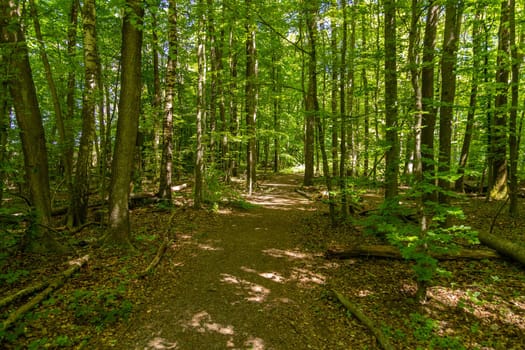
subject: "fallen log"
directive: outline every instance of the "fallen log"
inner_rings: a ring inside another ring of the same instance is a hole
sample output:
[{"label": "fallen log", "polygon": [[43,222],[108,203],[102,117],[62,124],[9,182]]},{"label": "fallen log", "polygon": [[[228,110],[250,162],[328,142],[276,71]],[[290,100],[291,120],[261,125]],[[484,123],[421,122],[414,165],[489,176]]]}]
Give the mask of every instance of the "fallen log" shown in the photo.
[{"label": "fallen log", "polygon": [[41,290],[45,288],[49,283],[48,281],[44,281],[33,285],[18,291],[17,292],[7,296],[0,300],[0,308],[1,308],[11,303],[20,298],[24,297],[24,296],[32,294]]},{"label": "fallen log", "polygon": [[71,267],[60,274],[55,280],[50,283],[46,289],[38,294],[33,298],[23,305],[16,310],[12,312],[2,324],[0,330],[2,332],[9,328],[12,324],[23,316],[27,312],[36,306],[51,294],[55,290],[60,288],[70,276],[71,276],[77,271],[88,261],[89,257],[88,255],[70,262]]},{"label": "fallen log", "polygon": [[504,238],[485,232],[478,232],[478,238],[481,243],[495,250],[502,255],[510,258],[525,265],[525,247],[512,242]]},{"label": "fallen log", "polygon": [[388,339],[378,326],[377,327],[371,319],[367,317],[364,313],[341,294],[333,289],[334,293],[343,306],[368,328],[370,329],[376,338],[383,349],[388,350],[393,350],[394,348],[390,343]]},{"label": "fallen log", "polygon": [[[369,257],[382,258],[403,259],[401,253],[398,248],[387,245],[360,245],[360,246],[340,248],[340,247],[329,248],[325,253],[325,258],[330,259],[348,259],[356,257]],[[471,260],[492,259],[497,259],[503,257],[497,252],[492,250],[480,249],[461,249],[454,253],[442,254],[431,253],[431,256],[439,260],[458,260],[467,259]]]}]

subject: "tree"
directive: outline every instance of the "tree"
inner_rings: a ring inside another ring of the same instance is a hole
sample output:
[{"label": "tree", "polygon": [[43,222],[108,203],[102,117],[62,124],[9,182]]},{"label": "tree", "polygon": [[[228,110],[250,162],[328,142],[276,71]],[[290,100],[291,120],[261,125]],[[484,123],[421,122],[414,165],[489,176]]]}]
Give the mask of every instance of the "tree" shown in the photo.
[{"label": "tree", "polygon": [[456,66],[458,45],[461,25],[462,11],[463,4],[462,1],[449,0],[446,4],[445,23],[443,42],[443,51],[441,59],[441,100],[439,120],[439,185],[441,190],[439,194],[439,200],[441,204],[448,204],[448,195],[447,193],[450,189],[450,174],[451,152],[452,124],[452,118],[456,89],[456,75],[455,70]]},{"label": "tree", "polygon": [[398,193],[399,154],[398,125],[397,89],[396,28],[396,0],[384,0],[385,20],[384,28],[385,48],[385,114],[386,112],[385,123],[386,131],[385,140],[388,146],[385,158],[385,200],[390,201],[394,199]]},{"label": "tree", "polygon": [[51,206],[47,149],[41,113],[39,107],[25,36],[21,29],[19,10],[12,1],[1,1],[0,6],[0,44],[2,48],[0,52],[2,61],[7,62],[8,73],[2,78],[6,80],[13,103],[20,134],[24,159],[25,176],[29,187],[30,202],[33,213],[32,226],[26,232],[26,244],[29,251],[45,253],[59,253],[65,250],[48,231],[51,217]]},{"label": "tree", "polygon": [[429,227],[430,214],[428,211],[428,207],[425,203],[435,200],[434,195],[434,188],[435,184],[434,179],[435,173],[434,150],[434,133],[436,121],[436,113],[434,103],[434,67],[435,45],[439,15],[439,4],[432,0],[427,10],[425,30],[423,42],[422,67],[422,79],[421,86],[423,115],[421,125],[422,129],[421,134],[421,153],[423,180],[421,184],[421,188],[423,192],[422,198],[423,206],[422,221],[421,219],[423,233]]},{"label": "tree", "polygon": [[199,0],[198,5],[198,9],[199,13],[198,18],[198,24],[199,28],[198,32],[197,55],[198,79],[197,88],[196,133],[196,146],[195,171],[194,208],[200,208],[203,200],[204,172],[204,149],[203,138],[205,123],[205,102],[206,66],[205,41],[206,43],[205,31],[204,29],[205,25],[204,4],[202,0]]},{"label": "tree", "polygon": [[131,248],[130,235],[129,200],[131,179],[134,164],[135,148],[137,138],[140,108],[141,90],[142,24],[144,11],[142,0],[126,0],[122,30],[122,44],[121,51],[122,69],[120,98],[118,108],[119,113],[111,176],[109,204],[109,231],[105,238],[106,242],[126,248]]},{"label": "tree", "polygon": [[69,224],[75,226],[84,224],[86,220],[87,216],[88,203],[90,190],[89,186],[90,172],[92,165],[92,153],[95,134],[95,113],[98,99],[100,98],[100,89],[98,85],[100,79],[98,76],[98,62],[99,58],[97,44],[95,0],[85,0],[82,10],[83,30],[84,66],[85,72],[82,111],[82,130],[74,179],[71,200]]},{"label": "tree", "polygon": [[463,141],[458,164],[458,174],[459,176],[455,183],[455,191],[464,192],[464,174],[468,159],[470,146],[472,139],[474,120],[474,118],[477,106],[478,94],[478,86],[480,82],[481,48],[481,6],[477,5],[476,12],[473,21],[472,38],[473,36],[472,55],[473,61],[472,68],[471,85],[468,111]]},{"label": "tree", "polygon": [[506,198],[508,194],[508,168],[506,152],[507,141],[508,99],[509,67],[509,38],[510,34],[509,29],[509,0],[501,0],[501,6],[500,23],[499,28],[496,79],[496,93],[494,107],[494,112],[491,133],[491,144],[492,162],[491,167],[492,173],[491,177],[492,181],[489,187],[489,194],[491,199],[496,200],[501,200]]},{"label": "tree", "polygon": [[518,217],[518,163],[519,151],[518,138],[517,117],[519,98],[520,67],[521,63],[520,56],[518,52],[518,45],[516,41],[516,7],[515,0],[509,0],[509,36],[511,57],[512,61],[511,66],[511,107],[509,117],[509,176],[510,180],[509,187],[509,194],[510,198],[509,213],[511,217]]},{"label": "tree", "polygon": [[313,185],[314,171],[314,160],[315,120],[314,99],[318,96],[313,96],[316,83],[312,81],[316,78],[316,69],[317,65],[316,58],[317,15],[318,7],[317,1],[307,1],[305,4],[305,17],[308,47],[308,90],[305,97],[305,106],[306,112],[305,125],[305,168],[303,184],[307,186]]},{"label": "tree", "polygon": [[173,121],[175,94],[177,79],[178,47],[177,18],[177,6],[175,0],[170,0],[168,12],[168,43],[169,47],[168,52],[166,76],[165,97],[165,103],[162,134],[162,153],[160,175],[158,196],[164,198],[171,202],[172,197],[171,188],[172,184],[173,168]]},{"label": "tree", "polygon": [[258,95],[257,88],[257,80],[258,70],[256,44],[256,27],[253,21],[252,16],[251,0],[245,0],[247,15],[245,27],[246,33],[246,60],[245,107],[247,135],[248,140],[247,145],[247,186],[248,194],[251,195],[254,189],[256,182],[256,161],[257,163],[256,134],[257,106]]}]

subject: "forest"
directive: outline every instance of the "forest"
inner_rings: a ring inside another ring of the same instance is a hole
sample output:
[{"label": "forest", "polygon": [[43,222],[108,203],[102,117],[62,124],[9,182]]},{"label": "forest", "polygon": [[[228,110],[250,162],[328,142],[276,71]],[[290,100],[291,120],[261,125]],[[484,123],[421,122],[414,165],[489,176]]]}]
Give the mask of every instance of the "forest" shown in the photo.
[{"label": "forest", "polygon": [[525,56],[525,3],[511,0],[0,0],[0,347],[8,349],[72,348],[163,349],[231,348],[254,349],[374,349],[517,349],[525,347],[525,199],[525,147],[522,142],[525,101],[522,64]]}]

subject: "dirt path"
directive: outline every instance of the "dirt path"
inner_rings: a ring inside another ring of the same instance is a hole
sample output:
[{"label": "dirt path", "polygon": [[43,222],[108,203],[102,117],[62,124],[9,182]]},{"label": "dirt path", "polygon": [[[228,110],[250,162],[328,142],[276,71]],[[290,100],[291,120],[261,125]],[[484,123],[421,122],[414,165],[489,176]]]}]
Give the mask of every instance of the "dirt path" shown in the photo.
[{"label": "dirt path", "polygon": [[299,176],[283,175],[262,184],[261,189],[249,200],[258,206],[247,210],[221,211],[200,222],[196,221],[193,235],[180,234],[180,249],[163,264],[168,266],[160,277],[158,273],[148,281],[149,302],[138,306],[124,337],[119,342],[123,349],[307,349],[331,349],[344,348],[329,328],[331,321],[326,320],[326,314],[320,315],[320,289],[326,278],[318,272],[322,260],[310,253],[299,251],[294,243],[294,235],[300,232],[302,218],[314,209],[311,202],[293,191],[302,181]]}]

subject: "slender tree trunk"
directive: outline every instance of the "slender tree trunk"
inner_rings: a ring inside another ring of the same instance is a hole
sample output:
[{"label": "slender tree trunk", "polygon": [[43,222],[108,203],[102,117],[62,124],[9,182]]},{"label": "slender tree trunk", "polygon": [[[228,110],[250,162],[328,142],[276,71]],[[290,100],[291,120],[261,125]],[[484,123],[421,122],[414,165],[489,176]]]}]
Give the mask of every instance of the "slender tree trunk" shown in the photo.
[{"label": "slender tree trunk", "polygon": [[317,25],[317,16],[318,6],[317,1],[313,0],[305,3],[305,10],[306,31],[308,44],[308,53],[309,55],[307,64],[308,78],[308,90],[306,95],[305,106],[306,110],[305,127],[305,168],[303,184],[307,186],[313,185],[314,173],[315,131],[315,114],[313,111],[313,102],[309,100],[312,98],[313,90],[312,92],[313,86],[312,79],[316,79],[316,47]]},{"label": "slender tree trunk", "polygon": [[347,218],[349,211],[347,196],[346,171],[347,145],[346,134],[347,136],[346,95],[346,74],[347,70],[346,63],[347,39],[347,24],[346,1],[341,1],[341,7],[343,14],[342,31],[341,60],[339,68],[340,72],[339,76],[340,82],[339,90],[340,96],[340,130],[340,161],[339,174],[340,178],[339,185],[341,193],[341,215],[343,219]]},{"label": "slender tree trunk", "polygon": [[[334,15],[331,19],[331,49],[332,61],[331,84],[331,113],[332,117],[331,136],[332,172],[333,177],[337,178],[339,174],[338,169],[338,134],[337,130],[338,108],[338,101],[337,97],[339,84],[338,79],[338,69],[339,65],[337,35],[337,17]],[[331,5],[335,12],[337,8],[337,0],[333,0]]]},{"label": "slender tree trunk", "polygon": [[257,98],[257,73],[256,40],[256,28],[251,16],[251,0],[245,1],[247,11],[246,34],[246,82],[245,89],[246,99],[245,103],[247,135],[248,139],[247,150],[247,186],[248,194],[252,195],[256,181],[256,168],[257,160],[256,137]]},{"label": "slender tree trunk", "polygon": [[206,93],[205,89],[206,79],[206,64],[205,41],[206,43],[205,24],[204,5],[203,0],[199,0],[198,5],[199,16],[198,17],[199,25],[197,49],[198,80],[197,91],[196,135],[196,147],[195,170],[194,206],[196,208],[202,207],[203,197],[204,175],[205,168],[204,165],[204,153],[203,136],[205,128],[205,122],[206,118],[205,109],[205,102]]},{"label": "slender tree trunk", "polygon": [[119,113],[117,125],[117,132],[113,157],[109,204],[109,232],[105,239],[107,243],[129,248],[131,247],[130,234],[129,202],[131,178],[134,166],[139,119],[142,82],[141,75],[141,60],[143,31],[141,27],[144,13],[142,0],[126,0],[126,4],[122,30],[122,46],[121,51],[122,69],[120,99],[118,109]]},{"label": "slender tree trunk", "polygon": [[473,27],[472,31],[473,41],[472,53],[473,61],[469,106],[461,152],[459,157],[458,170],[458,174],[459,176],[455,183],[455,190],[459,192],[464,192],[464,174],[468,159],[470,146],[472,139],[474,120],[477,104],[478,89],[480,72],[479,68],[481,63],[481,12],[481,6],[478,5],[473,23]]},{"label": "slender tree trunk", "polygon": [[398,119],[397,96],[397,81],[396,38],[396,7],[395,0],[384,0],[385,20],[385,30],[384,34],[385,40],[385,111],[386,115],[385,122],[386,132],[385,139],[388,145],[385,158],[385,200],[390,201],[394,199],[398,193],[399,154],[399,141],[397,119]]},{"label": "slender tree trunk", "polygon": [[509,118],[509,175],[510,179],[509,190],[510,199],[509,212],[510,216],[515,218],[519,216],[518,209],[518,167],[519,149],[517,123],[517,114],[519,99],[519,85],[520,79],[519,75],[521,62],[518,51],[518,44],[516,38],[516,7],[515,0],[509,0],[509,31],[510,49],[512,61],[511,68],[511,106]]},{"label": "slender tree trunk", "polygon": [[273,107],[273,127],[275,135],[273,137],[273,146],[274,150],[273,159],[273,172],[276,173],[279,171],[280,155],[280,138],[279,134],[280,130],[280,120],[279,120],[281,91],[280,86],[280,71],[278,66],[279,60],[275,53],[272,57],[272,75]]},{"label": "slender tree trunk", "polygon": [[[237,98],[236,92],[237,90],[237,83],[238,73],[237,69],[238,57],[235,51],[235,44],[236,44],[234,32],[234,25],[232,24],[229,29],[229,72],[230,70],[229,96],[230,130],[229,131],[233,139],[236,139],[239,131],[239,122]],[[239,142],[234,140],[229,147],[228,154],[228,166],[229,176],[238,176],[238,167],[237,158],[239,151]]]},{"label": "slender tree trunk", "polygon": [[498,46],[496,84],[495,110],[492,123],[492,130],[491,141],[493,154],[492,165],[492,185],[489,190],[490,199],[495,200],[501,200],[506,198],[508,194],[508,167],[506,154],[507,140],[507,129],[508,109],[507,105],[508,97],[509,71],[510,66],[509,59],[509,2],[511,0],[501,0],[501,14],[498,40],[499,38]]},{"label": "slender tree trunk", "polygon": [[439,202],[442,204],[448,204],[449,200],[447,192],[450,190],[450,181],[448,180],[450,173],[451,152],[452,130],[452,116],[454,108],[454,104],[456,88],[456,75],[455,71],[462,15],[462,11],[463,5],[462,1],[448,0],[446,6],[443,51],[441,61],[441,101],[439,122],[439,186],[441,190],[439,194]]},{"label": "slender tree trunk", "polygon": [[84,224],[87,217],[87,213],[89,196],[90,172],[92,165],[92,153],[95,134],[95,112],[100,89],[97,82],[101,81],[97,75],[98,71],[98,52],[97,45],[95,0],[85,0],[82,10],[83,28],[84,65],[85,75],[83,95],[82,118],[82,130],[74,180],[68,224],[72,226],[78,226]]},{"label": "slender tree trunk", "polygon": [[[434,133],[436,121],[436,112],[434,104],[434,63],[436,36],[439,17],[439,4],[432,0],[427,9],[426,23],[424,37],[422,61],[422,87],[422,107],[423,111],[421,137],[421,152],[423,180],[423,191],[422,202],[435,201],[435,194],[434,190],[435,182],[434,139]],[[428,227],[431,214],[424,211],[422,221],[422,231],[426,231]]]},{"label": "slender tree trunk", "polygon": [[[10,118],[9,118],[12,101],[10,101],[9,91],[7,81],[4,81],[4,77],[8,74],[2,70],[0,72],[0,76],[3,76],[0,79],[0,164],[5,164],[5,162],[8,157],[7,148],[9,124]],[[3,196],[5,191],[6,185],[6,174],[4,166],[0,166],[0,208],[2,207],[3,201]]]},{"label": "slender tree trunk", "polygon": [[207,0],[207,35],[209,43],[210,72],[208,96],[208,100],[209,106],[208,111],[209,133],[209,155],[210,163],[215,167],[217,150],[216,152],[217,116],[218,81],[218,76],[219,72],[218,67],[218,51],[215,26],[215,17],[214,0]]},{"label": "slender tree trunk", "polygon": [[71,146],[66,135],[66,131],[62,108],[58,94],[57,88],[53,76],[50,63],[47,55],[43,37],[41,31],[37,7],[34,0],[29,0],[31,15],[41,58],[48,87],[55,115],[55,120],[58,131],[61,151],[61,158],[64,169],[64,177],[68,192],[71,193],[72,167],[72,162],[71,153],[66,150]]},{"label": "slender tree trunk", "polygon": [[422,176],[421,147],[422,115],[422,96],[420,80],[421,78],[421,71],[419,63],[419,56],[418,52],[420,43],[420,32],[419,28],[420,14],[422,8],[420,0],[412,0],[411,11],[411,22],[409,36],[409,42],[408,55],[411,85],[413,90],[414,106],[414,141],[413,164],[413,172],[417,180],[421,182]]},{"label": "slender tree trunk", "polygon": [[177,81],[178,42],[177,25],[177,9],[175,0],[170,0],[168,14],[168,43],[169,47],[167,63],[165,94],[165,103],[162,136],[162,152],[160,178],[158,196],[171,202],[172,196],[171,190],[173,173],[173,128],[174,98]]}]

